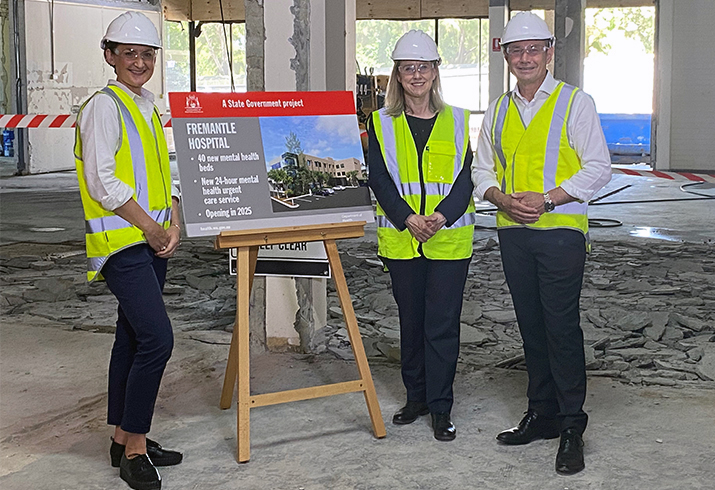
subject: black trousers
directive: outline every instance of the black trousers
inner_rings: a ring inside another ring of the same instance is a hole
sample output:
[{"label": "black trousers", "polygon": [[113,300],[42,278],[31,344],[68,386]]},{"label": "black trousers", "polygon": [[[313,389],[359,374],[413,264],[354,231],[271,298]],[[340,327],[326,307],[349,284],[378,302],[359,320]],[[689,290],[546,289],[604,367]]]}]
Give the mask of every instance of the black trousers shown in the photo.
[{"label": "black trousers", "polygon": [[173,348],[173,332],[164,304],[162,294],[167,268],[167,259],[158,258],[146,243],[130,247],[115,254],[108,259],[102,270],[108,286],[119,302],[117,326],[109,367],[108,408],[108,424],[118,426],[128,432],[146,434],[150,429],[155,403],[163,373]]},{"label": "black trousers", "polygon": [[390,272],[393,292],[399,311],[401,342],[401,362],[403,382],[406,388],[408,401],[426,402],[431,413],[450,412],[453,404],[453,393],[452,386],[455,375],[459,349],[460,320],[463,295],[470,258],[459,260],[432,260],[421,257],[408,260],[398,260],[384,259]]},{"label": "black trousers", "polygon": [[562,429],[575,428],[582,433],[586,428],[588,417],[583,409],[586,393],[586,377],[583,335],[580,325],[579,303],[586,255],[585,237],[578,231],[567,229],[537,230],[526,228],[507,228],[498,231],[504,271],[513,301],[522,338],[529,380],[528,389],[529,408],[546,417],[558,417]]}]

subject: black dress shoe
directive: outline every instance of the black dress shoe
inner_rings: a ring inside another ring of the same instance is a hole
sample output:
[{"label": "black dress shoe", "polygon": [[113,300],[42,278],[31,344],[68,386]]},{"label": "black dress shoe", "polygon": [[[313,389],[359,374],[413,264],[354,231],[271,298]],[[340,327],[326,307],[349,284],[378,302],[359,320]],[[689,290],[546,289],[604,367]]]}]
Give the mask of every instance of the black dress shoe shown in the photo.
[{"label": "black dress shoe", "polygon": [[406,405],[396,412],[393,417],[393,424],[400,425],[412,424],[418,417],[430,413],[426,403],[422,402],[407,401]]},{"label": "black dress shoe", "polygon": [[527,444],[538,439],[553,439],[558,437],[560,433],[557,420],[553,418],[547,418],[540,416],[533,410],[529,409],[526,413],[525,417],[521,420],[518,426],[500,433],[496,437],[497,440],[508,445],[520,445]]},{"label": "black dress shoe", "polygon": [[[182,461],[183,457],[182,453],[176,451],[164,449],[161,445],[147,437],[146,441],[147,453],[155,467],[178,465]],[[125,445],[117,444],[112,438],[112,443],[110,447],[111,467],[120,467],[120,461],[125,452]]]},{"label": "black dress shoe", "polygon": [[132,489],[139,490],[157,490],[161,489],[161,477],[148,456],[146,454],[136,456],[130,459],[122,455],[120,463],[120,478],[126,482]]},{"label": "black dress shoe", "polygon": [[449,413],[432,413],[431,416],[435,439],[442,441],[453,441],[456,437],[456,428],[452,422]]},{"label": "black dress shoe", "polygon": [[584,444],[581,436],[574,428],[569,428],[562,432],[560,442],[559,449],[556,458],[556,471],[561,474],[568,475],[574,474],[582,471],[585,467],[583,452],[583,448]]}]

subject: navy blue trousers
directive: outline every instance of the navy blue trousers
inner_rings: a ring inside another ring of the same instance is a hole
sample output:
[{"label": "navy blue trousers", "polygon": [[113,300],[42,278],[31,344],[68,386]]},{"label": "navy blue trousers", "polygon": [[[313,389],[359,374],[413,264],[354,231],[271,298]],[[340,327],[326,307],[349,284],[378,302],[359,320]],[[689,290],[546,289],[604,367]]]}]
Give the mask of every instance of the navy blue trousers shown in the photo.
[{"label": "navy blue trousers", "polygon": [[109,368],[108,397],[108,424],[118,426],[126,432],[145,434],[149,432],[156,400],[162,376],[173,349],[173,332],[164,304],[162,294],[167,268],[167,259],[157,258],[148,244],[139,244],[118,252],[109,258],[101,270],[110,290],[119,302],[116,333]]},{"label": "navy blue trousers", "polygon": [[586,394],[586,377],[583,335],[580,325],[579,303],[586,255],[585,237],[578,231],[567,229],[537,230],[526,228],[510,228],[498,230],[503,267],[514,305],[523,344],[529,380],[527,393],[530,408],[542,416],[559,418],[562,430],[574,428],[583,433],[589,416],[582,410]]},{"label": "navy blue trousers", "polygon": [[432,260],[421,257],[408,260],[398,260],[384,259],[391,276],[393,294],[399,309],[401,345],[401,368],[403,382],[406,388],[408,401],[426,402],[431,413],[451,412],[453,402],[453,386],[459,352],[460,320],[464,287],[471,258],[459,260]]}]

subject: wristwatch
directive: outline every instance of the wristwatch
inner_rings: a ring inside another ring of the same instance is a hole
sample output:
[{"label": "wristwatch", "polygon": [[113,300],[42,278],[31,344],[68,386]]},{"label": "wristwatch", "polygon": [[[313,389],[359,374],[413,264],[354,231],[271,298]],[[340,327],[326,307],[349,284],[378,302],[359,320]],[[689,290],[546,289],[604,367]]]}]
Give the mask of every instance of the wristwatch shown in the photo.
[{"label": "wristwatch", "polygon": [[547,192],[543,194],[544,198],[544,206],[545,212],[549,212],[553,211],[556,207],[548,193],[549,192]]}]

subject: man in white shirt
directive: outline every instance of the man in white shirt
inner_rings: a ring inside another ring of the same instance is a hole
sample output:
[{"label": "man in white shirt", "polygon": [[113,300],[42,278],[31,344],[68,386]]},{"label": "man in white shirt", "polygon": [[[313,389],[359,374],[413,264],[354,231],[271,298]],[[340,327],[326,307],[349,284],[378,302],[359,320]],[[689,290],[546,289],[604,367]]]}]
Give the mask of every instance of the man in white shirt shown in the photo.
[{"label": "man in white shirt", "polygon": [[105,61],[115,69],[116,78],[89,99],[80,110],[76,133],[75,157],[85,218],[89,281],[104,279],[119,303],[116,333],[109,367],[108,424],[114,426],[110,455],[112,466],[120,468],[120,477],[133,488],[145,490],[161,488],[161,478],[155,467],[179,464],[183,458],[181,453],[165,449],[147,437],[162,376],[173,347],[173,332],[162,297],[168,258],[172,257],[180,242],[179,191],[172,187],[167,147],[153,94],[142,87],[153,75],[157,50],[162,46],[154,23],[140,12],[126,12],[111,22],[101,43]]},{"label": "man in white shirt", "polygon": [[561,438],[555,466],[560,474],[575,474],[584,468],[582,435],[589,419],[583,409],[586,392],[585,359],[579,313],[579,299],[588,244],[587,201],[610,180],[611,170],[608,149],[592,99],[580,90],[553,78],[546,68],[553,56],[553,36],[543,20],[531,13],[523,12],[511,19],[503,31],[502,48],[510,70],[517,80],[516,88],[492,102],[485,115],[471,172],[477,195],[498,206],[497,225],[504,271],[513,301],[523,342],[529,381],[527,393],[528,410],[518,426],[497,434],[497,440],[508,445],[527,444],[537,439]]}]

